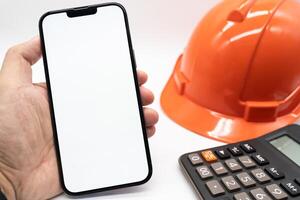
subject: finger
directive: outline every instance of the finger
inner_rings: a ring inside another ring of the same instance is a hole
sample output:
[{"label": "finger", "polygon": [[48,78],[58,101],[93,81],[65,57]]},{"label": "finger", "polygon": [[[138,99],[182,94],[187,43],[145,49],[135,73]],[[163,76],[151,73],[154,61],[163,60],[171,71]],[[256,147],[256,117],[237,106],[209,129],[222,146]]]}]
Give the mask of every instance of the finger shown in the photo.
[{"label": "finger", "polygon": [[[45,164],[40,167],[40,168],[44,169],[39,171],[45,172],[49,172],[46,174],[41,174],[38,178],[43,180],[39,186],[44,191],[43,198],[39,198],[42,199],[52,199],[52,198],[57,196],[62,193],[62,188],[60,187],[59,180],[59,174],[57,166],[57,162],[54,149],[53,146],[49,152],[49,155],[45,158],[49,158],[44,161]],[[45,180],[42,179],[44,178]]]},{"label": "finger", "polygon": [[146,127],[150,127],[155,125],[158,121],[159,118],[158,114],[154,109],[150,108],[144,108],[144,112],[145,120]]},{"label": "finger", "polygon": [[139,85],[142,85],[146,82],[148,78],[147,74],[143,71],[139,70],[137,70],[138,81]]},{"label": "finger", "polygon": [[32,84],[37,87],[36,88],[40,93],[41,94],[48,100],[47,86],[46,83],[42,82],[40,83],[36,83]]},{"label": "finger", "polygon": [[147,130],[147,135],[149,139],[151,137],[155,134],[156,130],[155,126],[150,126],[152,127],[148,127]]},{"label": "finger", "polygon": [[47,86],[45,82],[42,82],[38,83],[34,83],[33,85],[40,87],[44,89],[47,89]]},{"label": "finger", "polygon": [[9,77],[11,79],[17,80],[21,82],[30,82],[31,84],[32,78],[32,74],[31,65],[32,65],[38,61],[41,56],[40,40],[38,36],[24,43],[12,47],[8,50],[4,59],[3,65],[1,71],[5,76],[5,77]]},{"label": "finger", "polygon": [[154,96],[152,92],[148,89],[142,86],[140,86],[140,90],[143,107],[144,106],[151,104],[154,100]]}]

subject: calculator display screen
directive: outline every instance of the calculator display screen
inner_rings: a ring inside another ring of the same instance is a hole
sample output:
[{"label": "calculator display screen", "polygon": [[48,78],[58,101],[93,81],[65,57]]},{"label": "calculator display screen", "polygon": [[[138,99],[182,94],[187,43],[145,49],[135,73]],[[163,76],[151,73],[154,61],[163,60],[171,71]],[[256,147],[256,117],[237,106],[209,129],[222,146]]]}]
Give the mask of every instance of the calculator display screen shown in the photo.
[{"label": "calculator display screen", "polygon": [[299,166],[300,166],[300,158],[299,154],[300,150],[300,144],[291,138],[287,136],[282,136],[280,137],[275,139],[269,142],[272,144],[272,145],[293,161]]}]

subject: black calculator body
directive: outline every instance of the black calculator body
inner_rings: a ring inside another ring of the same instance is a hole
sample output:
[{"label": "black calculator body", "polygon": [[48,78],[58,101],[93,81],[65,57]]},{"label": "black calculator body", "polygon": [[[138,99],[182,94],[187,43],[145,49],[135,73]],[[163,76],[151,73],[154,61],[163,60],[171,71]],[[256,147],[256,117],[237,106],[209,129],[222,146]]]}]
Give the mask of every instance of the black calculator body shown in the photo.
[{"label": "black calculator body", "polygon": [[179,162],[184,172],[194,187],[200,198],[204,200],[273,200],[295,199],[300,200],[300,126],[296,125],[291,125],[270,133],[262,137],[255,139],[238,143],[226,145],[214,148],[188,153],[181,156]]}]

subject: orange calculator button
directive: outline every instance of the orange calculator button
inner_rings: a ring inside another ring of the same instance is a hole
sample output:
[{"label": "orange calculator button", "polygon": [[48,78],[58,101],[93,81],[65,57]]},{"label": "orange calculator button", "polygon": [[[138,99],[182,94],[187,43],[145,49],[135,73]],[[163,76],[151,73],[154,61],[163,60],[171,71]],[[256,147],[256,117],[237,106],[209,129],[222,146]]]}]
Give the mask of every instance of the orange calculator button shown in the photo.
[{"label": "orange calculator button", "polygon": [[208,162],[213,162],[217,160],[217,158],[214,153],[210,150],[205,150],[207,151],[202,151],[201,154],[204,159]]}]

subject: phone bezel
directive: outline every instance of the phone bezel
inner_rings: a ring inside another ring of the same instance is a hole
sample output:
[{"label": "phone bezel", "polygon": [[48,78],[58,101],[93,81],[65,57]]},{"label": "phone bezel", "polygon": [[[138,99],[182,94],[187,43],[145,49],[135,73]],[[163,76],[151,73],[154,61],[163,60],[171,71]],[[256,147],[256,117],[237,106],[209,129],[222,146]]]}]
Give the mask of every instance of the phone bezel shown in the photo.
[{"label": "phone bezel", "polygon": [[110,2],[112,3],[107,3],[91,5],[88,6],[90,8],[95,8],[111,6],[115,6],[119,7],[122,11],[126,28],[127,37],[131,60],[132,66],[132,70],[134,77],[135,87],[138,104],[140,119],[143,135],[145,149],[147,158],[148,168],[148,173],[145,179],[135,182],[101,188],[94,189],[83,191],[77,192],[73,192],[68,189],[65,184],[63,175],[61,158],[60,154],[56,124],[53,105],[50,80],[48,68],[46,52],[43,30],[43,21],[47,16],[60,13],[66,13],[75,9],[86,8],[87,6],[83,7],[70,8],[52,11],[47,12],[40,17],[39,24],[39,29],[41,41],[42,57],[43,57],[44,69],[47,87],[50,112],[54,139],[58,168],[60,179],[60,183],[62,188],[67,195],[74,196],[85,195],[94,193],[107,191],[124,188],[140,185],[145,183],[150,180],[153,171],[147,135],[144,116],[143,111],[142,102],[140,93],[136,69],[136,65],[130,32],[128,18],[127,13],[124,7],[120,3]]}]

